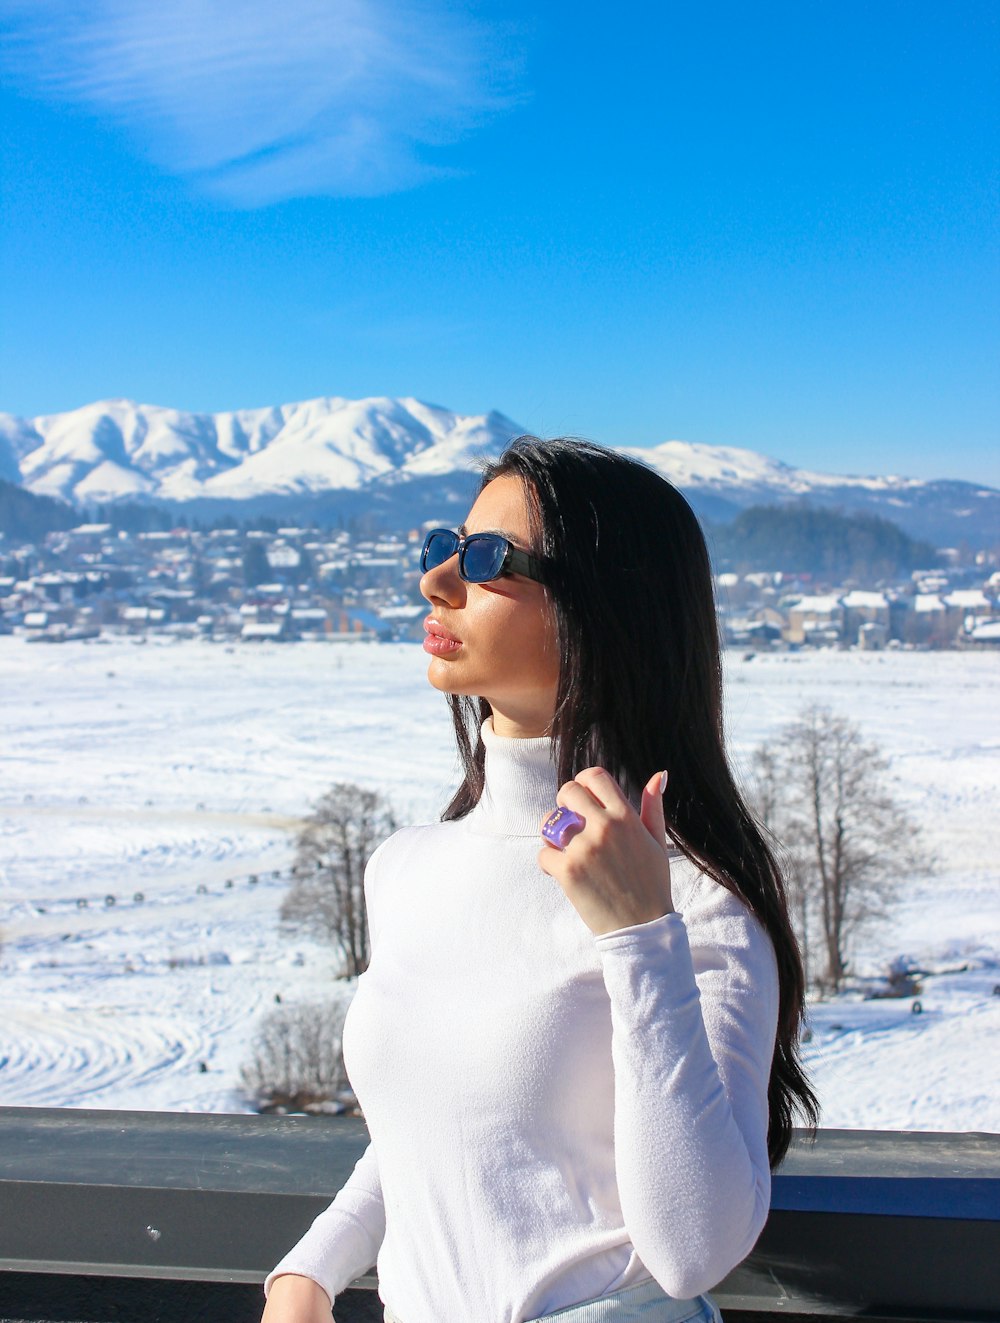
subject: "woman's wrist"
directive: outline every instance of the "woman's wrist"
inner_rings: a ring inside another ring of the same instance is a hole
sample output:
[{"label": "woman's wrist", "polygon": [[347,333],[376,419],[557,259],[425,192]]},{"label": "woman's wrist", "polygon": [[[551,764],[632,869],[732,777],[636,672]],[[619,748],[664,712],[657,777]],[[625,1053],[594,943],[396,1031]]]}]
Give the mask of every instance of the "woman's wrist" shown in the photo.
[{"label": "woman's wrist", "polygon": [[599,932],[594,932],[595,938],[604,938],[617,936],[620,934],[628,936],[633,934],[643,936],[648,934],[635,931],[650,928],[650,936],[654,930],[650,927],[654,924],[660,924],[665,919],[677,913],[672,907],[650,916],[638,918],[629,917]]}]

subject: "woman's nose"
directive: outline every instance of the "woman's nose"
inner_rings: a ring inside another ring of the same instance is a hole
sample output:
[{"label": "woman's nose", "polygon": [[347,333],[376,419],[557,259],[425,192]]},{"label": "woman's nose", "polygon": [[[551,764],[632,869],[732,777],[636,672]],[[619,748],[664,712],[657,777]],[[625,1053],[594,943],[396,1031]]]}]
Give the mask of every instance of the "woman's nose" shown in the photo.
[{"label": "woman's nose", "polygon": [[457,608],[465,603],[466,587],[458,572],[458,553],[422,575],[419,586],[419,590],[426,600],[433,603],[440,602]]}]

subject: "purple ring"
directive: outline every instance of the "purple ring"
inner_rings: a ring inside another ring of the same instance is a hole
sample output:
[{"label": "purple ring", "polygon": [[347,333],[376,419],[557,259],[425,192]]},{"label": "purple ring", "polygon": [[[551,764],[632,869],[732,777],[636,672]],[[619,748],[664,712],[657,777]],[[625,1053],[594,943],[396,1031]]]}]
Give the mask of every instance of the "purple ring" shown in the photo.
[{"label": "purple ring", "polygon": [[585,819],[570,809],[561,806],[555,808],[544,821],[541,830],[542,834],[552,845],[561,850],[565,848],[570,838],[585,826]]}]

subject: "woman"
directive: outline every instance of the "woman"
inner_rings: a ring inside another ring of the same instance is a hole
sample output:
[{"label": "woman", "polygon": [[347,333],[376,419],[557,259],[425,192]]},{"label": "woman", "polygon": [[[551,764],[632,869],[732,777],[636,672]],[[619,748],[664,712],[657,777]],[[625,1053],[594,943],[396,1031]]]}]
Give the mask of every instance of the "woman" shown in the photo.
[{"label": "woman", "polygon": [[433,608],[425,623],[429,682],[449,696],[465,776],[441,823],[399,831],[373,854],[365,879],[373,955],[345,1023],[344,1055],[373,1139],[342,1191],[267,1278],[264,1323],[329,1321],[333,1297],[376,1260],[387,1323],[515,1323],[557,1315],[566,1323],[718,1318],[705,1293],[750,1251],[768,1215],[771,1169],[788,1147],[793,1108],[814,1121],[817,1106],[796,1057],[803,1000],[802,972],[774,859],[734,785],[723,751],[719,650],[709,560],[698,524],[680,493],[647,467],[588,443],[521,438],[487,469],[478,498],[459,534],[437,529],[425,542],[421,590]]}]

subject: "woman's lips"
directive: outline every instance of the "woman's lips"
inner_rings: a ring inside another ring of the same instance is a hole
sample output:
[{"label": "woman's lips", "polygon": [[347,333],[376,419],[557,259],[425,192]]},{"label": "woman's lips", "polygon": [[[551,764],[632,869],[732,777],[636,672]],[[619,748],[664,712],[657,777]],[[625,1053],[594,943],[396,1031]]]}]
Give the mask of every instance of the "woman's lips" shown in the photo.
[{"label": "woman's lips", "polygon": [[429,615],[424,622],[425,637],[422,648],[431,655],[442,657],[454,655],[462,646],[462,641],[445,629],[435,617]]}]

